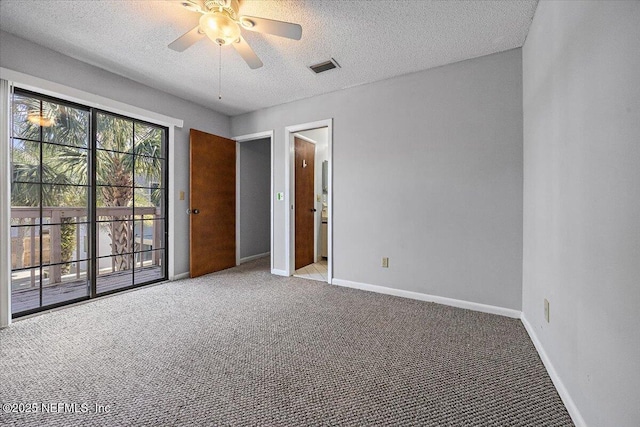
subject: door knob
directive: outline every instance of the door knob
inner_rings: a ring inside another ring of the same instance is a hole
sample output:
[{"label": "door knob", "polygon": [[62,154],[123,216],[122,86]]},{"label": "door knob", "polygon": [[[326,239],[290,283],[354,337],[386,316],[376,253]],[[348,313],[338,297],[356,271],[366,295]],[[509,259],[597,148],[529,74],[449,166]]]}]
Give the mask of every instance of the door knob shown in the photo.
[{"label": "door knob", "polygon": [[193,209],[192,212],[192,214],[199,214],[200,210],[199,212],[199,209]]},{"label": "door knob", "polygon": [[316,212],[316,209],[314,208],[309,210],[312,212]]}]

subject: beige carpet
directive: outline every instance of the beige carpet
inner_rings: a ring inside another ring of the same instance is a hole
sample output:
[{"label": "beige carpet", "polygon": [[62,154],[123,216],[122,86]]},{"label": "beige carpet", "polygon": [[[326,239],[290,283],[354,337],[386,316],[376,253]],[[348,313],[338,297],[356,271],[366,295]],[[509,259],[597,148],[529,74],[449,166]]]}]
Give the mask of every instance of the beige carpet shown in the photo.
[{"label": "beige carpet", "polygon": [[[217,274],[150,287],[19,321],[0,333],[0,417],[0,425],[31,426],[82,426],[301,425],[531,426],[571,426],[570,418],[519,320],[345,288],[309,280],[274,276],[268,273],[268,258]],[[96,404],[109,409],[96,414]],[[31,409],[38,413],[12,413],[17,411]]]}]

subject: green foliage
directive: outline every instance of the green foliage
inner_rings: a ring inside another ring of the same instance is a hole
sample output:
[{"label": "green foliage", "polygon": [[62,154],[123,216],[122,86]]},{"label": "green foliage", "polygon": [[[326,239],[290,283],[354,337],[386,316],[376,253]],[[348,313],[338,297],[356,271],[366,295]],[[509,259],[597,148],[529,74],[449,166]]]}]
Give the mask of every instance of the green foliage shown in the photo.
[{"label": "green foliage", "polygon": [[[76,236],[76,225],[72,223],[72,218],[65,218],[62,220],[61,231],[61,258],[63,262],[68,262],[72,259],[72,255],[75,248]],[[65,274],[69,273],[70,269],[70,264],[64,264],[62,267],[62,273]]]}]

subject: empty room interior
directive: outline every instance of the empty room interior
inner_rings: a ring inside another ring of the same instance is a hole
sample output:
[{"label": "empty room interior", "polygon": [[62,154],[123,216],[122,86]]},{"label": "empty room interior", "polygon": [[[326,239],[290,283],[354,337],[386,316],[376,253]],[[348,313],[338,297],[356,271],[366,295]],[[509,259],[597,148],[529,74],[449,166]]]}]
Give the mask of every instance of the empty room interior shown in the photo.
[{"label": "empty room interior", "polygon": [[638,427],[640,423],[640,2],[635,0],[344,1],[326,0],[59,0],[0,1],[0,424],[8,426],[135,425],[541,426]]}]

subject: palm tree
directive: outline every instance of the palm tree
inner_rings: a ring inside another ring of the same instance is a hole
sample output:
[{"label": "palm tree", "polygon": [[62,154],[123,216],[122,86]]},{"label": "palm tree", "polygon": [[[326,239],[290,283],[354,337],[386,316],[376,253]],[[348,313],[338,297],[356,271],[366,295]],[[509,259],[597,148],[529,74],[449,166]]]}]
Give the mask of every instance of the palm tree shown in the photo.
[{"label": "palm tree", "polygon": [[[162,170],[161,154],[163,137],[163,129],[138,123],[131,120],[99,112],[97,116],[96,137],[97,141],[96,162],[97,206],[122,208],[125,213],[108,217],[112,227],[106,227],[111,240],[111,253],[114,257],[116,270],[126,270],[132,268],[132,258],[129,254],[133,248],[133,206],[135,197],[137,206],[143,203],[149,206],[157,206],[148,198],[141,200],[135,187],[148,187],[150,182],[160,181]],[[36,98],[16,95],[14,99],[13,135],[40,141],[40,131],[44,142],[57,141],[67,145],[57,146],[42,144],[41,150],[51,150],[48,162],[42,162],[43,182],[52,182],[59,184],[89,185],[89,151],[81,147],[88,147],[88,112],[56,103],[42,102]],[[38,173],[40,165],[37,148],[26,147],[12,158],[14,181],[33,182]],[[74,194],[69,188],[83,188],[52,186],[41,203],[54,205],[62,203],[86,204],[81,191]],[[15,184],[12,190],[12,203],[18,203],[23,206],[37,206],[39,201],[35,186],[26,184]],[[29,120],[29,114],[38,111],[40,117],[53,118],[55,125],[44,127]],[[57,192],[60,188],[66,188],[65,195]]]},{"label": "palm tree", "polygon": [[[161,179],[162,165],[160,158],[163,136],[160,128],[145,125],[106,114],[98,114],[97,137],[98,143],[96,177],[99,192],[98,201],[100,206],[133,208],[134,196],[144,192],[133,188],[143,186],[148,187],[150,183]],[[133,251],[133,227],[131,209],[128,214],[112,216],[110,233],[112,249],[112,254],[116,255],[115,260],[115,270],[126,270],[132,268],[133,257],[125,254]],[[136,197],[136,207],[142,203],[151,207],[151,201]]]}]

